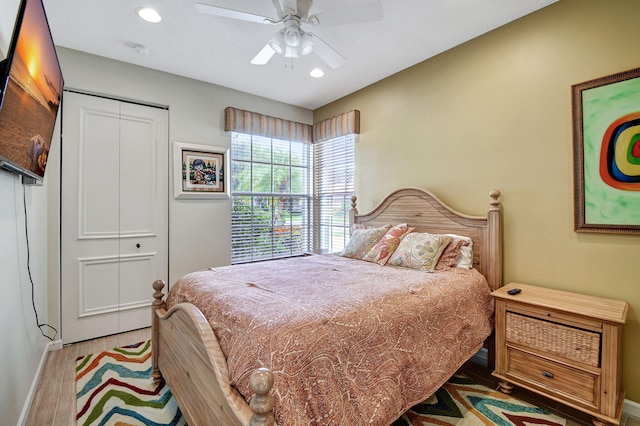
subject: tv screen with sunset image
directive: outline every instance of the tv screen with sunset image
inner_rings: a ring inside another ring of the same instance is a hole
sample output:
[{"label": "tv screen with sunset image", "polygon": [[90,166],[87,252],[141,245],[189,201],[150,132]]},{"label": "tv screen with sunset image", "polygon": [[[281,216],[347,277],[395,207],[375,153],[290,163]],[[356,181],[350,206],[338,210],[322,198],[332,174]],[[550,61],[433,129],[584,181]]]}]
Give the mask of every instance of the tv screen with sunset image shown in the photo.
[{"label": "tv screen with sunset image", "polygon": [[19,172],[37,179],[44,177],[57,114],[60,106],[63,86],[63,78],[43,6],[41,0],[23,0],[18,15],[9,53],[4,64],[4,77],[6,84],[4,88],[0,110],[0,160],[17,167]]}]

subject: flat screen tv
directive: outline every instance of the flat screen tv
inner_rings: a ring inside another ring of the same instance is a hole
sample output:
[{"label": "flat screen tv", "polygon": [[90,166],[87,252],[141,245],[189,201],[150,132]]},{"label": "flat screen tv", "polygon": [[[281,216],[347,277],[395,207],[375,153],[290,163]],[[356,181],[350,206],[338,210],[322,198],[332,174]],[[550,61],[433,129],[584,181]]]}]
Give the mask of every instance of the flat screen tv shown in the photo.
[{"label": "flat screen tv", "polygon": [[60,66],[43,5],[42,0],[21,0],[7,57],[0,64],[0,167],[21,174],[37,181],[43,180],[56,119],[60,107],[64,82]]}]

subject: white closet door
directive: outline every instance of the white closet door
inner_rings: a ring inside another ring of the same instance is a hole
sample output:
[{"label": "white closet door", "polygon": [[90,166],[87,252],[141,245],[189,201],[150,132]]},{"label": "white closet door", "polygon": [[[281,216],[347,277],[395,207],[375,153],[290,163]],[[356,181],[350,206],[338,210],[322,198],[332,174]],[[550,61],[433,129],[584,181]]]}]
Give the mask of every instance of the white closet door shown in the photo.
[{"label": "white closet door", "polygon": [[65,92],[63,111],[62,176],[62,336],[65,342],[74,342],[148,326],[150,322],[151,282],[159,278],[166,279],[168,260],[167,238],[168,168],[167,111],[88,95]]},{"label": "white closet door", "polygon": [[157,279],[168,280],[168,155],[167,110],[132,104],[122,103],[120,125],[120,212],[119,216],[120,230],[120,256],[119,301],[120,305],[119,332],[150,326],[151,317],[150,310],[153,290],[150,284]]}]

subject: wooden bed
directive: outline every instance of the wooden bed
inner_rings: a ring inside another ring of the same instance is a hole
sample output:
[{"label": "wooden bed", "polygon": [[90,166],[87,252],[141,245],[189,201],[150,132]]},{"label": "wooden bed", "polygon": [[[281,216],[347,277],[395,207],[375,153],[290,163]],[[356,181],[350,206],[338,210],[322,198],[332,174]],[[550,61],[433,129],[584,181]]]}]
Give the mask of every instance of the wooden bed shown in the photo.
[{"label": "wooden bed", "polygon": [[[200,310],[190,303],[176,304],[167,312],[162,291],[165,285],[161,280],[152,283],[155,291],[152,312],[153,377],[156,382],[165,380],[175,397],[189,425],[244,425],[273,424],[273,400],[269,393],[274,381],[273,374],[266,368],[257,369],[250,379],[250,386],[254,394],[249,405],[241,394],[230,384],[227,364],[219,342],[207,320]],[[353,197],[351,217],[352,223],[374,226],[382,226],[386,224],[406,223],[415,228],[414,232],[449,233],[467,236],[473,240],[473,267],[484,276],[492,291],[502,286],[502,211],[499,199],[500,193],[497,189],[490,192],[490,205],[486,216],[471,216],[463,214],[449,207],[428,191],[416,188],[405,188],[392,193],[368,213],[359,214]],[[493,357],[492,339],[487,339],[491,366]]]}]

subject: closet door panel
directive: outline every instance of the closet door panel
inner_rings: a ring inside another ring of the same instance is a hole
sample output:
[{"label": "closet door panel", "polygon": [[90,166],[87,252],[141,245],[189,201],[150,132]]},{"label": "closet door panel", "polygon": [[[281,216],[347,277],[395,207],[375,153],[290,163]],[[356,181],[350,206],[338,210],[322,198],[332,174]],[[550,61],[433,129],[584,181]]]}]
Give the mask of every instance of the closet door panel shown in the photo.
[{"label": "closet door panel", "polygon": [[64,94],[61,183],[62,198],[61,231],[61,279],[62,338],[67,343],[115,333],[119,330],[118,302],[119,256],[120,245],[119,228],[119,132],[119,102],[68,92]]},{"label": "closet door panel", "polygon": [[121,256],[120,268],[119,291],[119,304],[120,308],[119,319],[121,332],[150,326],[150,305],[152,301],[148,290],[149,286],[149,279],[155,276],[155,271],[157,267],[157,254],[154,252],[142,252],[139,254],[125,255]]},{"label": "closet door panel", "polygon": [[[158,152],[161,147],[157,146],[157,120],[148,114],[155,111],[140,110],[139,106],[123,105],[123,112],[121,119],[120,177],[121,181],[120,190],[120,235],[124,237],[158,235],[158,226],[155,208],[148,207],[158,205],[158,186],[163,184],[158,177],[158,166],[157,162]],[[166,149],[166,144],[162,148]]]},{"label": "closet door panel", "polygon": [[120,204],[120,196],[118,187],[120,147],[117,142],[119,137],[119,116],[118,105],[114,104],[109,109],[101,110],[90,108],[83,108],[81,112],[80,133],[81,142],[77,148],[79,154],[77,175],[79,212],[80,238],[119,238],[120,230],[119,216]]},{"label": "closet door panel", "polygon": [[119,284],[120,304],[120,332],[150,326],[149,307],[152,301],[149,284],[157,279],[167,277],[168,250],[167,246],[168,212],[168,175],[167,110],[122,103],[121,109],[120,134],[120,245],[121,264]]},{"label": "closet door panel", "polygon": [[118,297],[119,257],[114,256],[110,257],[78,258],[80,270],[79,273],[79,318],[85,318],[97,315],[110,314],[118,311],[119,301]]}]

